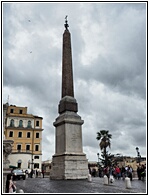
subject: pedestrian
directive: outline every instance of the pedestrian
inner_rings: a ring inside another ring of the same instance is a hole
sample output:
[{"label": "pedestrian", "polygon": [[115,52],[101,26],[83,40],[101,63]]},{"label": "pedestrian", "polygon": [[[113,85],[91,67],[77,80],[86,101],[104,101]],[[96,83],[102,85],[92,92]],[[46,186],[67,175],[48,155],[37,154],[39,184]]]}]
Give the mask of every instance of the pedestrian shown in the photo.
[{"label": "pedestrian", "polygon": [[38,177],[38,170],[36,168],[35,173],[36,171],[36,177]]},{"label": "pedestrian", "polygon": [[28,170],[25,170],[26,178],[28,178]]},{"label": "pedestrian", "polygon": [[121,176],[123,180],[125,179],[125,175],[126,171],[124,166],[122,166],[121,171]]},{"label": "pedestrian", "polygon": [[109,175],[113,176],[113,167],[111,165],[109,168]]},{"label": "pedestrian", "polygon": [[129,166],[127,170],[128,170],[128,176],[132,182],[132,174],[133,170],[131,166]]},{"label": "pedestrian", "polygon": [[137,165],[137,170],[138,180],[141,180],[141,165],[139,165],[138,167]]},{"label": "pedestrian", "polygon": [[13,177],[12,174],[8,174],[7,176],[6,185],[6,193],[16,193],[16,186],[13,181]]},{"label": "pedestrian", "polygon": [[118,179],[119,179],[121,175],[121,172],[119,166],[116,166],[115,171],[117,180]]},{"label": "pedestrian", "polygon": [[112,174],[115,179],[117,178],[115,169],[116,167],[117,166],[113,166],[113,169]]},{"label": "pedestrian", "polygon": [[108,166],[104,168],[104,175],[106,175],[108,179],[108,185],[109,183],[110,171],[110,170],[109,166]]},{"label": "pedestrian", "polygon": [[43,177],[44,179],[44,175],[45,171],[43,169],[42,172]]},{"label": "pedestrian", "polygon": [[97,169],[93,168],[92,175],[94,178],[96,175],[96,170]]},{"label": "pedestrian", "polygon": [[30,176],[32,178],[34,173],[33,169],[31,169]]},{"label": "pedestrian", "polygon": [[145,165],[142,165],[141,168],[141,172],[140,170],[141,174],[141,180],[143,180],[144,182],[146,172],[145,169],[146,171]]},{"label": "pedestrian", "polygon": [[42,164],[42,173],[44,179],[44,174],[46,169],[45,164]]},{"label": "pedestrian", "polygon": [[89,172],[90,176],[91,174],[91,170],[90,166],[88,166]]},{"label": "pedestrian", "polygon": [[102,176],[102,169],[103,168],[99,167],[98,172],[100,179]]},{"label": "pedestrian", "polygon": [[108,166],[104,168],[104,175],[106,175],[109,179],[109,167]]}]

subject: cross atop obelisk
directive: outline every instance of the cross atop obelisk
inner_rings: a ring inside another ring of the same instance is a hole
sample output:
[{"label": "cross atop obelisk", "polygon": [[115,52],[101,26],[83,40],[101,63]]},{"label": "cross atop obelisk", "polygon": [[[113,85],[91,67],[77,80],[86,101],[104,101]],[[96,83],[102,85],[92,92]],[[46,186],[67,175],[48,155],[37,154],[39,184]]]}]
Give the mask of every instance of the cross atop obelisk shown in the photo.
[{"label": "cross atop obelisk", "polygon": [[67,18],[68,16],[66,14],[65,20],[65,24],[64,25],[66,29],[67,31],[68,29],[67,28],[70,26],[68,25],[67,21],[68,23]]},{"label": "cross atop obelisk", "polygon": [[71,37],[70,33],[68,29],[69,26],[67,22],[67,15],[65,18],[65,22],[64,27],[65,25],[65,30],[63,36],[63,45],[62,62],[62,100],[59,105],[59,113],[62,113],[66,111],[71,111],[76,112],[78,111],[77,106],[76,100],[74,98],[73,80],[73,75],[72,60],[71,43]]}]

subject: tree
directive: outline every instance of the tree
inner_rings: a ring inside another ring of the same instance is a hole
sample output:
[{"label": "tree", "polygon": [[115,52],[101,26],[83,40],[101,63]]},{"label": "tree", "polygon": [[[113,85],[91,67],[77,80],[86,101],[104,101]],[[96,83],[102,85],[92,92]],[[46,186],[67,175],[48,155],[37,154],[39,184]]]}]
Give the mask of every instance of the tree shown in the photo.
[{"label": "tree", "polygon": [[[114,163],[114,154],[113,156],[110,152],[109,154],[108,151],[106,151],[107,163],[108,166],[110,166],[114,165],[115,161]],[[103,152],[102,151],[101,156],[103,158],[100,158],[102,165],[105,165],[105,156]]]},{"label": "tree", "polygon": [[99,146],[100,146],[101,151],[103,151],[103,156],[105,160],[105,166],[109,165],[108,164],[108,155],[106,149],[108,146],[110,148],[111,147],[111,143],[110,138],[111,140],[112,136],[113,135],[109,134],[109,130],[100,130],[100,132],[97,132],[97,136],[96,139],[99,140],[100,140]]}]

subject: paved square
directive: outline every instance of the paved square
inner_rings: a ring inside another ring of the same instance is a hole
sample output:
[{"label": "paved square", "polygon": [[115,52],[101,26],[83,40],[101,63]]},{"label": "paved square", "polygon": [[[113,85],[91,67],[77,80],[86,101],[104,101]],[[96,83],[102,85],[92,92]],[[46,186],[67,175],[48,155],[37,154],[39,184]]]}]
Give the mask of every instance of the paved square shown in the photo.
[{"label": "paved square", "polygon": [[146,193],[146,180],[145,182],[134,179],[131,183],[131,189],[126,189],[125,183],[126,182],[121,179],[119,180],[115,180],[113,184],[108,185],[104,185],[103,182],[103,178],[99,178],[99,177],[92,178],[92,182],[88,182],[88,180],[50,180],[47,176],[46,178],[42,178],[38,177],[40,178],[27,178],[26,180],[22,180],[16,181],[16,185],[18,189],[23,189],[25,194],[26,193],[75,193],[98,193],[96,194],[103,193]]}]

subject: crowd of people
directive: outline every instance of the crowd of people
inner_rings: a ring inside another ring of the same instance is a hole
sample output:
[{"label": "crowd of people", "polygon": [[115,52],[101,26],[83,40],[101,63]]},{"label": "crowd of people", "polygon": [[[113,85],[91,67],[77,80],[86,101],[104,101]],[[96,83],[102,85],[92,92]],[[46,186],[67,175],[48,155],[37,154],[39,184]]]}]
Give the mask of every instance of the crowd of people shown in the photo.
[{"label": "crowd of people", "polygon": [[[98,171],[94,168],[89,167],[89,173],[94,177],[98,177],[96,176],[103,177],[105,174],[109,179],[110,175],[116,179],[121,179],[121,177],[124,181],[125,177],[129,177],[132,182],[133,174],[133,169],[132,167],[128,165],[129,166],[122,166],[121,168],[118,166],[114,166],[100,167],[99,166]],[[15,193],[16,191],[16,186],[13,180],[13,177],[11,173],[7,175],[6,186],[6,193]],[[146,174],[146,165],[142,164],[137,166],[137,172],[138,180],[145,180]],[[25,173],[30,176],[27,177],[33,177],[34,174],[36,178],[37,176],[38,178],[39,171],[37,169],[35,170],[32,169],[30,173],[26,169]],[[45,171],[43,169],[42,172],[43,177],[44,179],[44,175]]]},{"label": "crowd of people", "polygon": [[138,180],[143,180],[143,182],[146,176],[146,165],[142,165],[144,164],[140,165],[137,167],[137,170]]},{"label": "crowd of people", "polygon": [[[103,167],[99,167],[97,171],[95,168],[89,168],[89,172],[93,177],[100,176],[98,177],[102,177],[106,174],[109,179],[110,175],[114,177],[116,179],[123,179],[124,181],[125,177],[129,177],[132,182],[133,174],[133,168],[129,165],[127,166],[122,166],[121,168],[118,166],[111,166]],[[138,180],[144,180],[146,175],[146,165],[142,165],[144,164],[138,166],[137,171]]]},{"label": "crowd of people", "polygon": [[29,175],[27,176],[31,178],[36,177],[37,178],[38,177],[40,173],[42,173],[43,178],[44,178],[44,174],[45,172],[43,169],[42,172],[39,171],[41,170],[38,170],[37,168],[33,170],[32,168],[30,172],[27,170],[25,170],[26,175]]}]

